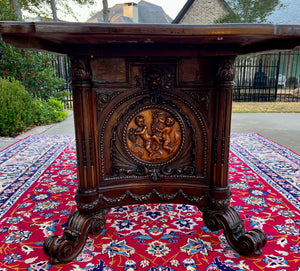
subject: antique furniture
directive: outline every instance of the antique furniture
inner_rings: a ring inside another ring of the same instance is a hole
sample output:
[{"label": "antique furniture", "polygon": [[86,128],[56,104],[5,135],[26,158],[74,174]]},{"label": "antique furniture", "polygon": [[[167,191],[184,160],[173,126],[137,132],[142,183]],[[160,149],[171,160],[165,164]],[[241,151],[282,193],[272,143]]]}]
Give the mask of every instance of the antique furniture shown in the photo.
[{"label": "antique furniture", "polygon": [[76,197],[78,210],[70,216],[62,237],[52,236],[45,240],[44,252],[49,255],[52,263],[68,262],[79,254],[85,243],[88,233],[99,234],[105,225],[105,212],[112,207],[131,204],[165,202],[191,204],[196,205],[203,213],[205,223],[210,230],[223,229],[227,239],[232,248],[243,255],[260,254],[266,242],[266,236],[260,229],[254,229],[247,232],[239,215],[230,204],[231,191],[228,182],[228,165],[232,95],[234,80],[234,60],[237,55],[274,49],[293,48],[300,43],[300,26],[256,25],[221,25],[199,26],[167,25],[130,25],[67,23],[35,23],[1,22],[0,29],[3,40],[19,47],[49,51],[69,55],[71,59],[71,69],[78,164],[78,187]]}]

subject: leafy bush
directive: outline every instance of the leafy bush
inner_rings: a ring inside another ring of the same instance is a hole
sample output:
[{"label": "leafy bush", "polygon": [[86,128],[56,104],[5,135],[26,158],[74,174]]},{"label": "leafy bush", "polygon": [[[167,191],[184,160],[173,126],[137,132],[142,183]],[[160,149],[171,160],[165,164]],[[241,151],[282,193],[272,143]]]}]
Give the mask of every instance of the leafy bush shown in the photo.
[{"label": "leafy bush", "polygon": [[33,122],[32,115],[32,110],[33,106],[32,97],[27,93],[22,84],[14,79],[4,79],[0,78],[0,135],[3,136],[9,135],[23,131],[27,127]]},{"label": "leafy bush", "polygon": [[11,6],[11,5],[10,1],[6,0],[0,0],[0,11],[1,9],[0,17],[0,21],[10,20],[11,21],[17,20],[17,16],[15,15],[15,11]]},{"label": "leafy bush", "polygon": [[29,125],[44,125],[64,120],[68,115],[60,101],[51,98],[49,101],[42,101],[36,98],[32,98],[30,94],[25,89],[23,85],[19,81],[10,78],[4,79],[0,78],[0,136],[5,136],[17,134],[25,130]]},{"label": "leafy bush", "polygon": [[64,120],[68,115],[66,111],[65,111],[61,102],[57,100],[53,99],[51,99],[48,101],[41,101],[35,98],[34,103],[34,115],[33,113],[34,123],[37,125],[46,125],[54,122],[58,122]]},{"label": "leafy bush", "polygon": [[35,97],[44,100],[49,100],[53,95],[54,91],[62,86],[64,82],[63,78],[54,77],[54,70],[51,64],[53,57],[52,55],[45,53],[31,51],[23,49],[18,49],[11,45],[7,44],[0,40],[0,51],[2,55],[0,61],[0,76],[5,78],[6,77],[13,77],[19,81],[24,85],[26,90]]}]

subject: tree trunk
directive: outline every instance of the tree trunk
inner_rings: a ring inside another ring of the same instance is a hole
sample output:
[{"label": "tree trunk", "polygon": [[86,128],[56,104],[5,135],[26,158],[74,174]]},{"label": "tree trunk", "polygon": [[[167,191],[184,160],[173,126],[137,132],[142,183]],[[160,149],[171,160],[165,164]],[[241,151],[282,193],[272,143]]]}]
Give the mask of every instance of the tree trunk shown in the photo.
[{"label": "tree trunk", "polygon": [[54,21],[58,21],[57,12],[56,5],[56,1],[55,0],[51,0],[51,8],[53,16],[53,19]]},{"label": "tree trunk", "polygon": [[106,0],[102,0],[103,4],[103,21],[105,22],[109,22],[109,16],[108,1]]},{"label": "tree trunk", "polygon": [[22,13],[20,5],[18,2],[18,0],[11,0],[11,4],[12,8],[16,10],[16,15],[19,21],[20,20],[21,22],[22,18]]}]

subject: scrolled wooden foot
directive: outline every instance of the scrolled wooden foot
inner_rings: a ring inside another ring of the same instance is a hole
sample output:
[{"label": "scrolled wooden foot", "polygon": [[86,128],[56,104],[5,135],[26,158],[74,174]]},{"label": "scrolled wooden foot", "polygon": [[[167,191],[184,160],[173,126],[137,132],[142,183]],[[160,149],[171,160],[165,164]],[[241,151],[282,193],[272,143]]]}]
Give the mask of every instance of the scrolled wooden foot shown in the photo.
[{"label": "scrolled wooden foot", "polygon": [[210,230],[214,231],[222,229],[224,230],[224,234],[230,246],[241,255],[248,256],[255,254],[255,255],[259,255],[262,253],[262,249],[266,243],[266,235],[262,230],[258,229],[253,229],[247,232],[241,219],[238,213],[234,208],[230,207],[225,210],[207,210],[203,212],[204,223]]},{"label": "scrolled wooden foot", "polygon": [[68,262],[72,260],[77,257],[82,250],[86,242],[89,233],[95,235],[100,233],[104,227],[105,223],[105,216],[104,212],[98,213],[94,215],[83,215],[76,211],[69,217],[63,236],[59,237],[54,235],[47,238],[44,243],[43,247],[45,254],[49,256],[51,264],[64,263]]}]

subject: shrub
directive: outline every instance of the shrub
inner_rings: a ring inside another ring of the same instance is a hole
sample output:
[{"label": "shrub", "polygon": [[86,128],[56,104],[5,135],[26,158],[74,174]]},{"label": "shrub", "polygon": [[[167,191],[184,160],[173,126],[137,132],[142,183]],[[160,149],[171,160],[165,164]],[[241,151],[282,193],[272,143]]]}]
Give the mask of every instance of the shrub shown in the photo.
[{"label": "shrub", "polygon": [[53,99],[51,99],[48,101],[43,101],[36,99],[34,101],[33,108],[34,114],[33,112],[34,123],[37,125],[46,125],[54,122],[58,122],[64,120],[68,115],[66,111],[65,111],[61,102],[57,100]]},{"label": "shrub", "polygon": [[32,115],[32,111],[33,105],[32,98],[26,91],[23,85],[18,81],[14,79],[4,79],[0,78],[0,135],[2,136],[11,135],[22,131],[31,124],[33,123]]},{"label": "shrub", "polygon": [[13,21],[17,20],[17,16],[15,14],[15,9],[12,8],[11,5],[10,1],[6,0],[0,0],[0,11],[1,9],[0,17],[0,21],[3,21],[8,20]]},{"label": "shrub", "polygon": [[13,77],[18,80],[24,85],[26,90],[34,97],[44,100],[49,100],[52,96],[54,91],[62,86],[64,82],[63,78],[54,77],[54,70],[51,63],[53,59],[52,55],[45,53],[31,51],[23,49],[18,49],[11,45],[4,43],[0,38],[0,51],[2,55],[0,61],[0,76],[5,78],[6,77]]},{"label": "shrub", "polygon": [[0,78],[0,136],[11,136],[19,133],[25,130],[29,126],[33,124],[38,125],[44,125],[64,120],[68,115],[60,101],[51,98],[49,101],[42,101],[36,98],[32,98],[30,94],[25,89],[23,85],[19,81],[10,78],[4,79]]}]

